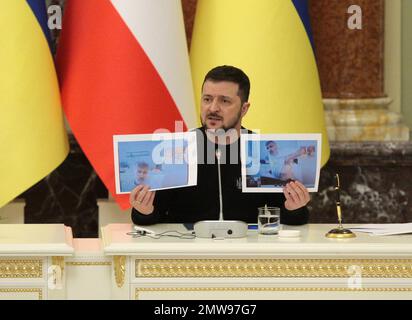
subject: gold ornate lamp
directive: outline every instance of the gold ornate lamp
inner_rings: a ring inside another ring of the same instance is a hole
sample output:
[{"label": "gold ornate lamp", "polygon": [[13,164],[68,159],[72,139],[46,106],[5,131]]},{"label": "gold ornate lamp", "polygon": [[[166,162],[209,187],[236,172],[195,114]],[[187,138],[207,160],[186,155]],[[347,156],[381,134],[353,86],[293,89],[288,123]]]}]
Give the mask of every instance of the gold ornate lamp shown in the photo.
[{"label": "gold ornate lamp", "polygon": [[338,224],[339,222],[338,228],[335,228],[329,231],[325,236],[329,238],[341,239],[342,238],[352,238],[357,236],[351,231],[351,230],[343,228],[342,223],[342,216],[340,202],[340,185],[339,176],[340,175],[336,174],[336,183],[335,190],[337,195],[336,202],[337,213],[338,219]]}]

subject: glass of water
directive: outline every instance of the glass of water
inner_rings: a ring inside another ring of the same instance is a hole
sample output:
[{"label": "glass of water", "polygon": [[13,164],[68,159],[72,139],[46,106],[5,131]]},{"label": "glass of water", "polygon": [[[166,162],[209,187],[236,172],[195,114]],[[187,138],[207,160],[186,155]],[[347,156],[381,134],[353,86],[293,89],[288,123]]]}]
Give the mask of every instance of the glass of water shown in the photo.
[{"label": "glass of water", "polygon": [[260,234],[264,234],[268,235],[273,234],[278,234],[280,227],[280,208],[276,207],[270,207],[264,206],[266,207],[259,207],[258,210],[258,231]]}]

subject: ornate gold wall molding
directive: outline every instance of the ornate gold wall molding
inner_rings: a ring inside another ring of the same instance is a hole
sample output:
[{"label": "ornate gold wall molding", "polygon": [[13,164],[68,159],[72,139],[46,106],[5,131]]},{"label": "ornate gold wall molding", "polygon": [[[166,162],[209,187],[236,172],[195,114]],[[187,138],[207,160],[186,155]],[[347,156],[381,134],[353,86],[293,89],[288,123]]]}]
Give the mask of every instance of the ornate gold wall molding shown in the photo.
[{"label": "ornate gold wall molding", "polygon": [[228,259],[178,259],[174,260],[164,259],[135,259],[135,276],[140,278],[173,277],[273,277],[332,278],[347,278],[353,275],[354,270],[359,271],[362,278],[412,278],[412,259],[309,259],[240,259],[236,260]]},{"label": "ornate gold wall molding", "polygon": [[124,256],[113,256],[114,270],[115,280],[118,287],[120,288],[124,285],[125,275],[125,271],[126,267],[125,265],[126,261],[126,257]]},{"label": "ornate gold wall molding", "polygon": [[38,300],[42,300],[43,298],[43,293],[42,289],[38,288],[0,288],[0,293],[37,293],[38,295]]},{"label": "ornate gold wall molding", "polygon": [[43,259],[21,259],[23,260],[15,259],[0,259],[0,278],[43,278]]},{"label": "ornate gold wall molding", "polygon": [[360,288],[338,287],[269,287],[209,287],[201,288],[195,287],[191,288],[185,287],[180,288],[176,287],[170,288],[135,288],[135,299],[138,300],[140,292],[186,292],[190,291],[199,292],[205,292],[212,291],[225,292],[236,291],[243,292],[247,291],[256,292],[315,292],[412,292],[412,288]]}]

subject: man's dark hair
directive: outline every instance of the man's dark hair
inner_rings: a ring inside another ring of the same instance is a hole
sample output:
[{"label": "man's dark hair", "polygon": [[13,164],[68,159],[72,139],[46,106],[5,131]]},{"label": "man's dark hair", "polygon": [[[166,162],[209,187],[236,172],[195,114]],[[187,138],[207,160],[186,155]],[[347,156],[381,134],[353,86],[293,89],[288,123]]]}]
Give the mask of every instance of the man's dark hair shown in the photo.
[{"label": "man's dark hair", "polygon": [[138,169],[139,168],[147,168],[149,167],[148,163],[147,163],[143,161],[139,162],[137,164]]},{"label": "man's dark hair", "polygon": [[265,146],[266,147],[270,144],[277,144],[272,140],[268,141],[266,141]]},{"label": "man's dark hair", "polygon": [[218,66],[212,69],[207,73],[205,77],[202,85],[202,89],[205,82],[210,81],[214,82],[227,81],[235,83],[239,85],[238,95],[241,99],[241,103],[247,102],[249,98],[250,86],[250,82],[248,76],[240,69],[232,66],[224,65],[222,66]]}]

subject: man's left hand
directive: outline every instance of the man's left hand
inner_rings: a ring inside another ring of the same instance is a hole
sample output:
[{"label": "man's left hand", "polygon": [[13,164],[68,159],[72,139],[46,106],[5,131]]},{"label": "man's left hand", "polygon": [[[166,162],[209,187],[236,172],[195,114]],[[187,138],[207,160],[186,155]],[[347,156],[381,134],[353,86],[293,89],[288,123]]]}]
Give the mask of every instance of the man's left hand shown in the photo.
[{"label": "man's left hand", "polygon": [[286,198],[284,205],[286,209],[291,211],[294,210],[298,209],[306,205],[310,200],[310,196],[308,191],[304,185],[298,181],[294,181],[286,184],[286,185],[283,189],[284,194]]}]

